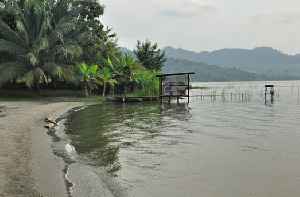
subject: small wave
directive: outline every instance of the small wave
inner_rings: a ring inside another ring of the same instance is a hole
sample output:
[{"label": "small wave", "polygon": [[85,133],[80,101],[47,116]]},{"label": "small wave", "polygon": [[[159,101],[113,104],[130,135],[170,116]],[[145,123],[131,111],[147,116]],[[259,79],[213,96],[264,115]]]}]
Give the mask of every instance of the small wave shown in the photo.
[{"label": "small wave", "polygon": [[75,147],[73,146],[69,143],[68,142],[65,146],[65,150],[67,151],[68,155],[72,156],[71,157],[71,159],[75,159],[77,153]]},{"label": "small wave", "polygon": [[55,130],[59,130],[60,128],[60,122],[57,122],[54,128]]},{"label": "small wave", "polygon": [[84,106],[80,108],[75,110],[75,112],[85,109],[87,106]]}]

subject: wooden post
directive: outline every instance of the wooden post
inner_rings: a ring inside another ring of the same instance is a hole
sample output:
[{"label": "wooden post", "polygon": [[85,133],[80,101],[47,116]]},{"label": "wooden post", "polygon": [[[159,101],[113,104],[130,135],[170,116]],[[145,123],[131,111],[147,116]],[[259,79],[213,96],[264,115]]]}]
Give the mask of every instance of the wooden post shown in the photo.
[{"label": "wooden post", "polygon": [[190,81],[189,74],[188,75],[188,104],[189,102],[189,87],[190,83],[189,85]]},{"label": "wooden post", "polygon": [[162,77],[159,77],[159,102],[162,102],[162,95],[161,97],[162,93]]}]

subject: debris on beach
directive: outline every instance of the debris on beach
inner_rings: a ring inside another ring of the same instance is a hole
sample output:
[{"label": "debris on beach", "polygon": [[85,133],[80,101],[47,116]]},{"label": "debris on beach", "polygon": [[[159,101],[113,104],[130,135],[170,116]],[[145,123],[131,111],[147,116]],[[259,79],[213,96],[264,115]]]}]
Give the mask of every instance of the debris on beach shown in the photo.
[{"label": "debris on beach", "polygon": [[44,125],[44,127],[50,129],[56,125],[56,121],[55,120],[51,115],[47,115],[45,118],[45,119],[47,123],[48,124]]},{"label": "debris on beach", "polygon": [[47,121],[45,122],[52,123],[56,124],[56,122],[54,118],[50,115],[47,115],[45,119]]}]

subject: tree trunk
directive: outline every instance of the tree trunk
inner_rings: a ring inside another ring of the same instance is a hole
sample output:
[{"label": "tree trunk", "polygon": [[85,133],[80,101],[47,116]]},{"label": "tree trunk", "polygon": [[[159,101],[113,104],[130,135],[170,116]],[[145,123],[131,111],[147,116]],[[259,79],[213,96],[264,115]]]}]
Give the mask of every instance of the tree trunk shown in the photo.
[{"label": "tree trunk", "polygon": [[40,87],[39,80],[35,80],[34,85],[34,91],[37,91],[35,92],[40,93]]},{"label": "tree trunk", "polygon": [[87,82],[84,82],[84,93],[86,98],[90,97],[89,96],[89,90]]},{"label": "tree trunk", "polygon": [[114,85],[111,85],[109,86],[110,90],[110,94],[113,95],[114,93]]},{"label": "tree trunk", "polygon": [[57,81],[56,77],[52,76],[53,88],[56,89],[57,89],[57,83],[58,79]]},{"label": "tree trunk", "polygon": [[102,95],[104,98],[105,94],[106,86],[106,82],[104,82],[103,85],[103,95]]}]

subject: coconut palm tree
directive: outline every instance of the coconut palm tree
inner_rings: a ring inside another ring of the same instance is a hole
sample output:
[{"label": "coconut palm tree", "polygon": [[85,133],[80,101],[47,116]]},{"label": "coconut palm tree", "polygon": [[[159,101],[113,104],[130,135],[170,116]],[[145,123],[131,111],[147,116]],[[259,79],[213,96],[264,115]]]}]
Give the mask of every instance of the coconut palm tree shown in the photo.
[{"label": "coconut palm tree", "polygon": [[[37,90],[39,90],[39,85],[41,81],[47,83],[47,76],[51,76],[55,78],[61,78],[74,79],[74,77],[70,71],[75,67],[68,65],[66,59],[71,59],[82,53],[82,51],[79,45],[71,39],[65,39],[67,34],[76,28],[75,19],[71,20],[67,14],[67,12],[54,22],[52,13],[50,11],[49,4],[42,2],[31,0],[27,0],[22,9],[17,3],[6,4],[7,11],[15,17],[16,25],[15,29],[12,28],[0,19],[0,51],[11,54],[15,57],[11,61],[7,61],[0,64],[0,86],[6,82],[21,78],[23,79],[28,87],[33,87]],[[58,6],[65,6],[65,4],[60,4],[58,0],[55,5]]]}]

